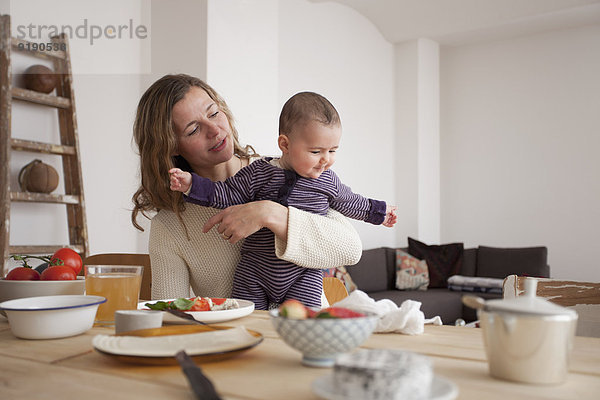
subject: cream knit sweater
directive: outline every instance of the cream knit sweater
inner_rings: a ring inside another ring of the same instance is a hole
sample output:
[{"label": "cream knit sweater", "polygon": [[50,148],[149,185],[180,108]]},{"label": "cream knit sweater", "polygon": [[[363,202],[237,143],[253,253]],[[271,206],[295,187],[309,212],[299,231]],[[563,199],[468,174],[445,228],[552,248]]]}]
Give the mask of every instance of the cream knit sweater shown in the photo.
[{"label": "cream knit sweater", "polygon": [[[202,227],[209,218],[216,214],[219,210],[188,203],[182,217],[189,232],[190,240],[186,239],[185,230],[173,211],[160,210],[152,219],[149,243],[152,273],[152,299],[162,299],[188,297],[190,285],[196,295],[211,297],[230,297],[234,272],[240,256],[241,241],[233,246],[222,239],[215,228],[207,233],[202,233]],[[362,254],[362,245],[358,234],[346,218],[332,210],[324,217],[289,207],[287,242],[276,237],[276,255],[280,258],[304,267],[322,269],[358,263]]]}]

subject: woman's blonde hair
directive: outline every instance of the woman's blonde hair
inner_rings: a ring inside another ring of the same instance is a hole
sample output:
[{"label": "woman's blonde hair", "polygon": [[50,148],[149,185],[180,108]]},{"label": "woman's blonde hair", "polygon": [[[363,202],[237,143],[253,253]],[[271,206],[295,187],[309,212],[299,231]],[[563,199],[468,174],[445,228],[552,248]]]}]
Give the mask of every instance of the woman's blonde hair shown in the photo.
[{"label": "woman's blonde hair", "polygon": [[244,146],[240,144],[232,113],[224,100],[215,90],[202,80],[185,74],[164,76],[151,85],[142,96],[139,102],[133,129],[133,136],[139,151],[141,184],[133,196],[132,224],[138,229],[143,231],[142,227],[138,224],[137,219],[139,213],[148,218],[147,212],[156,211],[163,209],[174,211],[182,223],[181,213],[186,207],[181,193],[170,190],[168,171],[174,166],[191,172],[191,168],[187,161],[181,156],[172,156],[177,150],[176,136],[173,128],[172,111],[175,104],[183,99],[192,87],[198,87],[204,90],[228,118],[232,134],[234,146],[234,154],[242,158],[247,158],[256,153],[251,146]]}]

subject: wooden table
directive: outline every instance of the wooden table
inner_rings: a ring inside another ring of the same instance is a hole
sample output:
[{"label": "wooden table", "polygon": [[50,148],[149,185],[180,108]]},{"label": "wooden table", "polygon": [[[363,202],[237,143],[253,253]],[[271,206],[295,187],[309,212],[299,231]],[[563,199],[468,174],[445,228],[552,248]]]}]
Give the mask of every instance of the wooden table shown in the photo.
[{"label": "wooden table", "polygon": [[[4,317],[0,317],[0,399],[107,399],[111,400],[158,399],[194,399],[185,377],[178,366],[149,366],[125,364],[92,350],[91,340],[95,334],[113,334],[113,329],[96,327],[85,334],[69,338],[50,340],[21,340],[13,336]],[[432,356],[435,372],[453,381],[459,388],[459,399],[597,399],[600,392],[600,338],[576,337],[569,376],[566,383],[556,386],[542,386],[512,383],[491,378],[488,374],[480,329],[446,326],[426,326],[424,334],[415,336],[396,334],[374,334],[361,346],[367,348],[390,348],[410,350]],[[266,312],[256,311],[250,316],[220,325],[243,326],[263,333],[265,339],[260,345],[234,358],[202,365],[203,371],[213,382],[224,399],[239,400],[267,400],[271,399],[304,400],[319,399],[312,393],[311,382],[317,377],[331,373],[331,369],[308,368],[301,365],[300,354],[283,343],[274,330]]]}]

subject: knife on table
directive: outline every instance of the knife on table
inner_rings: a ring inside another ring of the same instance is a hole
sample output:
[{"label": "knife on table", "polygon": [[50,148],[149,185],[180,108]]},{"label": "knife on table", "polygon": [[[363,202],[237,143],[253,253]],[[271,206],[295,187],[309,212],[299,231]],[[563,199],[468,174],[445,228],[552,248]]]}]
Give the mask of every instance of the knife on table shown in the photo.
[{"label": "knife on table", "polygon": [[193,315],[189,314],[184,311],[175,309],[165,309],[164,311],[169,313],[179,318],[185,319],[193,322],[199,324],[209,327],[209,325],[204,322],[195,319]]},{"label": "knife on table", "polygon": [[174,356],[180,365],[189,382],[192,389],[195,394],[197,399],[202,400],[222,400],[217,393],[211,381],[204,375],[202,371],[183,349]]}]

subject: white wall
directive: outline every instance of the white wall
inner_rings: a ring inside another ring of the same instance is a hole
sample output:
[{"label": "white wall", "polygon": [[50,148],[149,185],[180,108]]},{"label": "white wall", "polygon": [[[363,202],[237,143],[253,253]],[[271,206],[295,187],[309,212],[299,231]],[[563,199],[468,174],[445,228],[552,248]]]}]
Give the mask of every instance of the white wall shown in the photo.
[{"label": "white wall", "polygon": [[[135,251],[137,235],[130,222],[130,199],[136,185],[135,172],[137,168],[137,161],[131,149],[131,136],[134,111],[140,93],[139,74],[146,71],[148,64],[144,49],[148,42],[135,37],[124,36],[120,39],[98,39],[91,44],[91,31],[87,30],[87,37],[72,37],[70,43],[84,185],[90,249],[92,253],[103,252]],[[113,0],[106,2],[84,2],[72,0],[56,0],[49,2],[38,0],[2,2],[2,12],[11,14],[13,36],[18,36],[18,25],[68,25],[75,27],[94,24],[100,26],[128,24],[131,18],[135,26],[147,23],[147,16],[142,9],[140,0],[124,2]],[[27,244],[63,244],[68,242],[64,206],[56,205],[12,203],[10,245]],[[14,101],[12,125],[14,137],[59,143],[56,110]],[[62,177],[62,169],[59,157],[33,153],[13,152],[11,163],[11,186],[17,191],[16,176],[21,167],[31,159],[41,158],[55,167]],[[40,60],[15,54],[13,58],[13,73],[17,73]],[[35,41],[41,40],[34,31],[35,37],[28,36],[24,39]],[[55,193],[64,193],[62,182]],[[49,28],[42,32],[48,34]]]},{"label": "white wall", "polygon": [[[2,12],[10,12],[15,23],[80,23],[83,18],[104,23],[132,18],[145,22],[159,34],[157,40],[115,43],[126,48],[72,41],[77,107],[91,252],[147,250],[147,236],[134,230],[129,221],[131,196],[137,185],[137,159],[131,147],[131,133],[136,104],[147,86],[164,73],[186,72],[206,79],[225,96],[237,117],[242,140],[255,145],[262,154],[277,152],[275,141],[278,113],[286,98],[299,90],[314,90],[327,96],[341,112],[344,134],[335,170],[356,192],[398,204],[404,213],[394,231],[355,221],[365,247],[404,245],[408,234],[420,235],[419,208],[424,206],[414,194],[419,184],[419,136],[404,133],[419,130],[418,119],[405,124],[401,114],[419,111],[418,98],[394,98],[394,91],[408,90],[418,94],[418,82],[411,82],[410,76],[418,77],[419,59],[406,57],[383,38],[370,22],[349,8],[336,4],[305,1],[164,0],[123,2],[111,7],[93,1],[56,0],[52,2],[1,1]],[[440,156],[441,230],[440,242],[463,241],[467,247],[547,245],[554,277],[599,281],[594,250],[600,231],[599,161],[595,150],[599,148],[600,71],[600,27],[596,25],[483,44],[442,48],[440,60],[441,82]],[[12,244],[33,243],[63,242],[58,224],[64,217],[47,209],[33,212],[26,205],[13,202]],[[47,110],[22,105],[14,107],[13,124],[15,136],[43,140],[56,138],[56,117]],[[10,168],[14,185],[19,168],[39,154],[15,153]],[[18,60],[14,64],[18,69],[27,65],[28,60]]]},{"label": "white wall", "polygon": [[[339,112],[342,122],[343,134],[334,169],[342,181],[356,192],[368,197],[384,200],[391,204],[397,204],[395,189],[395,163],[393,63],[394,55],[393,46],[384,39],[372,23],[352,9],[332,3],[316,4],[303,0],[280,2],[279,57],[279,99],[281,108],[286,100],[297,92],[307,90],[319,92],[329,99]],[[395,230],[352,220],[361,237],[364,249],[382,246],[394,246],[396,239]]]},{"label": "white wall", "polygon": [[[235,114],[242,141],[255,145],[258,151],[264,154],[279,154],[276,142],[279,111],[284,103],[291,95],[304,90],[316,91],[324,95],[334,104],[341,116],[344,133],[334,169],[341,179],[355,191],[367,196],[395,203],[394,160],[393,77],[393,48],[367,19],[348,8],[335,4],[314,4],[305,0],[278,1],[209,1],[208,62],[208,82],[223,94]],[[366,248],[395,244],[395,230],[354,221]]]},{"label": "white wall", "polygon": [[[151,30],[150,42],[140,49],[143,59],[149,59],[150,68],[137,76],[140,86],[140,90],[131,104],[133,111],[129,132],[131,137],[133,124],[138,103],[141,96],[151,84],[164,75],[184,73],[206,80],[207,70],[207,16],[208,0],[145,0],[141,3],[142,13],[147,19]],[[142,232],[135,230],[135,241],[124,243],[129,248],[128,252],[147,253],[150,223],[148,219],[139,215],[137,221],[145,230]],[[135,182],[135,187],[129,196],[129,199],[140,184],[139,167],[139,159],[134,141],[130,146],[135,154],[135,168],[131,177]],[[148,213],[151,218],[153,213]]]},{"label": "white wall", "polygon": [[419,185],[418,168],[418,138],[419,126],[418,122],[419,108],[418,104],[419,80],[419,64],[418,60],[419,52],[418,40],[395,44],[395,57],[394,61],[395,75],[395,106],[394,111],[396,131],[395,144],[395,168],[396,192],[398,209],[397,213],[399,221],[396,230],[398,239],[397,244],[403,246],[407,245],[407,237],[419,238],[419,202],[418,189]]},{"label": "white wall", "polygon": [[150,15],[151,38],[149,42],[150,46],[145,48],[144,58],[150,58],[151,69],[141,76],[143,93],[154,81],[167,74],[185,73],[206,80],[207,34],[207,0],[143,0],[142,9],[145,15]]},{"label": "white wall", "polygon": [[418,78],[419,94],[417,102],[419,111],[418,116],[419,135],[418,142],[418,172],[419,187],[418,191],[419,201],[418,219],[419,223],[419,239],[435,243],[440,241],[440,94],[439,67],[439,56],[440,48],[438,43],[425,39],[419,39],[419,73]]},{"label": "white wall", "polygon": [[278,84],[279,56],[278,49],[279,39],[277,34],[279,24],[277,0],[248,1],[228,0],[210,0],[208,9],[207,80],[226,100],[235,118],[235,123],[243,143],[252,145],[261,155],[275,155],[279,153],[276,141],[277,129],[277,116],[279,111],[278,98]]},{"label": "white wall", "polygon": [[600,51],[600,24],[573,29],[553,31],[510,40],[477,45],[447,48],[442,51],[442,102],[441,154],[442,241],[464,241],[466,245],[515,246],[546,245],[549,250],[549,262],[553,277],[568,279],[599,281],[600,277],[596,250],[600,236],[600,159],[597,154],[600,147]]},{"label": "white wall", "polygon": [[395,229],[398,235],[397,246],[407,246],[407,237],[414,237],[428,243],[440,243],[440,135],[439,44],[429,39],[419,39],[395,45],[395,96],[396,144],[395,149],[396,167],[397,195],[400,200],[398,214],[401,224]]},{"label": "white wall", "polygon": [[[282,3],[275,1],[172,1],[130,2],[108,7],[99,3],[62,0],[59,7],[36,0],[9,3],[14,24],[68,24],[76,26],[88,19],[88,24],[120,23],[123,18],[143,21],[149,28],[149,40],[117,51],[100,40],[92,46],[84,38],[71,40],[89,236],[91,253],[114,251],[147,251],[147,233],[139,234],[130,224],[131,196],[137,185],[137,160],[131,141],[132,125],[139,96],[157,78],[167,73],[186,72],[208,80],[226,98],[234,112],[243,141],[253,144],[262,154],[278,154],[276,143],[278,114],[283,103],[292,94],[301,90],[312,90],[323,93],[335,104],[341,114],[345,132],[336,170],[345,182],[358,192],[395,203],[394,192],[393,130],[392,47],[366,19],[348,8],[333,4],[315,5],[303,0]],[[15,204],[11,244],[64,243],[63,212],[44,205],[32,212],[31,205]],[[56,118],[45,109],[44,124],[54,138],[44,139],[36,130],[39,111],[22,111],[15,105],[16,126],[30,124],[31,139],[57,141]],[[367,247],[394,244],[394,230],[356,223]],[[24,162],[15,157],[19,165],[10,166],[14,177]],[[37,223],[50,228],[31,232],[30,226]],[[360,164],[355,161],[359,154],[365,159]]]}]

